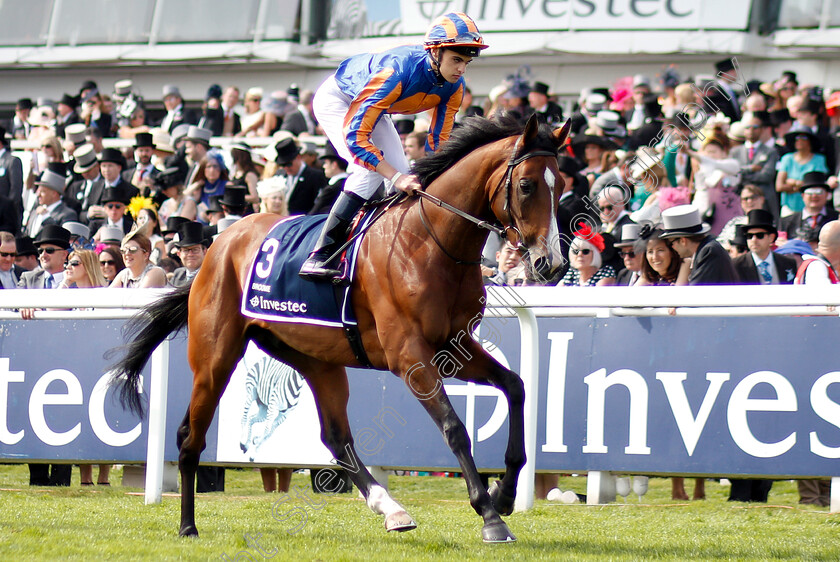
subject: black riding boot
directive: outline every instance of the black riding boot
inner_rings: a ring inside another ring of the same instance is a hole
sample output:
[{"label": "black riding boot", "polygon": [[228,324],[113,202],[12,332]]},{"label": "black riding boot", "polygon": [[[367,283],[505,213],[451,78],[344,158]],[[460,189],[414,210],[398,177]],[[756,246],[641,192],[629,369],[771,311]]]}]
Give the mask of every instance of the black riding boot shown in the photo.
[{"label": "black riding boot", "polygon": [[299,274],[302,278],[311,281],[329,281],[341,273],[334,262],[338,260],[328,261],[331,255],[345,242],[351,222],[366,200],[354,193],[342,192],[335,202],[325,223],[316,247],[301,267]]}]

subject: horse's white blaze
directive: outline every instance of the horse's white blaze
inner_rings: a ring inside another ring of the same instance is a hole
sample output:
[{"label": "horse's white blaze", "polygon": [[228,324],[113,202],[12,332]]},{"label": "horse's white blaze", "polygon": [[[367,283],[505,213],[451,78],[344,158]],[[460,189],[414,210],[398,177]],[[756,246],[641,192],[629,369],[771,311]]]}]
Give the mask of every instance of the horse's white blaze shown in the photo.
[{"label": "horse's white blaze", "polygon": [[555,182],[556,176],[550,168],[546,167],[544,174],[547,184],[549,185],[551,198],[551,211],[548,240],[547,241],[546,255],[550,258],[551,267],[553,271],[562,264],[564,259],[561,252],[559,231],[557,224],[556,213]]},{"label": "horse's white blaze", "polygon": [[553,172],[547,167],[546,167],[544,171],[544,178],[547,184],[552,191],[552,193],[555,186],[555,176]]},{"label": "horse's white blaze", "polygon": [[384,488],[378,485],[373,485],[370,490],[367,500],[367,504],[373,512],[387,516],[397,512],[405,511],[403,507],[393,499]]}]

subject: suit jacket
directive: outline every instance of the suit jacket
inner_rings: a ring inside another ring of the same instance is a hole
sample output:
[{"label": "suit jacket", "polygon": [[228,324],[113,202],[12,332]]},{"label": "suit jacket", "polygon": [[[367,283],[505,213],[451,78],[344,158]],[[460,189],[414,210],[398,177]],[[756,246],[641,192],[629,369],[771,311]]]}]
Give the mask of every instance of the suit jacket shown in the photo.
[{"label": "suit jacket", "polygon": [[[45,279],[46,271],[39,267],[40,268],[30,271],[24,272],[20,277],[18,284],[18,288],[31,289],[45,289]],[[58,283],[54,283],[53,289],[57,287]]]},{"label": "suit jacket", "polygon": [[[629,214],[625,214],[616,222],[610,233],[617,239],[620,238],[622,229],[624,225],[635,224]],[[601,228],[602,233],[606,232],[607,225],[602,223]]]},{"label": "suit jacket", "polygon": [[312,215],[329,213],[336,199],[343,189],[346,180],[346,176],[332,184],[329,183],[320,190],[311,209],[307,214]]},{"label": "suit jacket", "polygon": [[[89,225],[91,236],[92,238],[100,228],[108,223],[107,217],[106,219],[94,219],[90,221]],[[130,232],[134,222],[130,215],[127,214],[123,216],[122,223],[122,227],[124,234],[128,234]]]},{"label": "suit jacket", "polygon": [[171,286],[176,288],[185,286],[191,282],[192,278],[187,277],[187,267],[178,267],[173,273],[173,275],[169,282]]},{"label": "suit jacket", "polygon": [[35,220],[36,214],[30,215],[27,227],[25,233],[34,239],[40,231],[45,225],[52,224],[62,225],[65,222],[78,220],[78,214],[73,209],[69,207],[60,200],[58,206],[54,208],[42,222],[37,231],[33,231],[35,224]]},{"label": "suit jacket", "polygon": [[700,244],[695,255],[692,270],[688,280],[690,285],[736,284],[739,280],[729,255],[725,249],[718,243],[714,237],[709,235]]},{"label": "suit jacket", "polygon": [[[135,165],[123,171],[121,174],[122,180],[131,185],[132,180],[136,169],[136,162]],[[155,178],[160,175],[161,171],[153,165],[151,169],[148,173],[147,177],[153,180]],[[135,185],[135,187],[140,187]]]},{"label": "suit jacket", "polygon": [[[17,285],[19,283],[23,275],[27,270],[17,265],[13,265],[12,270],[14,279]],[[4,288],[0,283],[0,291]]]},{"label": "suit jacket", "polygon": [[749,151],[744,143],[732,149],[730,156],[739,162],[742,167],[750,166],[754,164],[759,164],[762,166],[760,170],[755,172],[749,171],[741,171],[741,177],[742,182],[755,184],[761,187],[765,192],[765,198],[768,191],[765,187],[770,185],[771,193],[775,194],[776,165],[780,157],[778,151],[773,147],[768,147],[765,143],[760,143],[754,150],[753,158],[749,160]]},{"label": "suit jacket", "polygon": [[[797,234],[803,223],[802,212],[798,211],[781,219],[781,226],[780,230],[787,232],[789,239],[797,238]],[[817,222],[817,230],[821,229],[825,223],[838,219],[838,212],[829,204],[827,204],[824,213],[819,218]]]},{"label": "suit jacket", "polygon": [[[626,268],[617,274],[616,281],[616,286],[629,286],[632,277],[634,272]],[[636,279],[634,280],[634,284],[637,281],[641,274],[636,272]]]},{"label": "suit jacket", "polygon": [[[751,251],[737,257],[732,261],[741,284],[748,284],[757,285],[761,284],[758,269],[752,256]],[[780,280],[780,284],[793,284],[794,279],[797,271],[796,261],[786,256],[771,252],[772,257]]]},{"label": "suit jacket", "polygon": [[104,189],[104,180],[100,175],[95,179],[86,200],[85,197],[85,184],[86,180],[75,181],[68,186],[63,197],[63,201],[69,206],[77,211],[79,215],[79,221],[88,225],[89,221],[87,214],[88,209],[93,205],[100,205],[102,196]]},{"label": "suit jacket", "polygon": [[12,154],[8,147],[0,158],[0,196],[11,199],[17,212],[17,219],[19,225],[21,223],[23,215],[23,173],[21,160]]},{"label": "suit jacket", "polygon": [[57,120],[55,126],[56,136],[60,139],[64,139],[65,135],[65,131],[66,127],[72,124],[76,124],[82,122],[80,117],[75,110],[69,114],[65,121],[59,124]]},{"label": "suit jacket", "polygon": [[9,232],[15,235],[19,235],[20,225],[20,221],[17,210],[13,201],[6,197],[0,196],[0,231],[4,231]]},{"label": "suit jacket", "polygon": [[[314,131],[309,131],[307,123],[301,111],[306,111],[306,109],[301,107],[297,110],[290,113],[284,117],[281,127],[281,130],[290,132],[296,136],[300,135],[302,133],[307,132],[314,135]],[[313,122],[315,121],[313,117]]]},{"label": "suit jacket", "polygon": [[323,171],[306,166],[302,171],[294,188],[288,198],[287,204],[290,215],[301,214],[307,214],[312,208],[319,191],[328,183]]}]

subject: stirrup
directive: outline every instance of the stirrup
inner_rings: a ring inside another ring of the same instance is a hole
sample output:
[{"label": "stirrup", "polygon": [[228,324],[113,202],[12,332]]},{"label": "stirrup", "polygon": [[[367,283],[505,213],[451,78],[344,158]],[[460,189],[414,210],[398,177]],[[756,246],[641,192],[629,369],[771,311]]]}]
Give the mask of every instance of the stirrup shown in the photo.
[{"label": "stirrup", "polygon": [[343,271],[330,267],[329,262],[324,261],[324,258],[313,253],[302,265],[298,275],[303,279],[314,282],[329,282],[340,275]]}]

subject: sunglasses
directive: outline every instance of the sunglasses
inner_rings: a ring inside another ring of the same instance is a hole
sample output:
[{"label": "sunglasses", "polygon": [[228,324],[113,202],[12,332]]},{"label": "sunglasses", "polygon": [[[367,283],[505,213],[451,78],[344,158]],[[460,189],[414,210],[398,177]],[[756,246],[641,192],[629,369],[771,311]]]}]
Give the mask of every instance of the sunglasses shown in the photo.
[{"label": "sunglasses", "polygon": [[585,256],[590,254],[592,250],[588,249],[580,249],[575,248],[571,249],[571,252],[576,255],[580,254]]},{"label": "sunglasses", "polygon": [[140,247],[135,247],[133,248],[123,248],[121,249],[121,253],[125,255],[130,254],[132,255],[140,251]]},{"label": "sunglasses", "polygon": [[118,203],[110,203],[105,205],[106,208],[111,209],[116,209],[123,208],[125,205]]},{"label": "sunglasses", "polygon": [[770,233],[763,232],[760,232],[756,233],[745,233],[744,237],[748,240],[754,238],[761,240],[765,238],[765,236],[769,234]]},{"label": "sunglasses", "polygon": [[81,262],[79,261],[70,261],[65,264],[65,267],[77,267],[81,265]]},{"label": "sunglasses", "polygon": [[44,253],[51,255],[58,251],[62,251],[61,250],[60,248],[38,248],[37,252],[39,256],[40,255]]},{"label": "sunglasses", "polygon": [[99,262],[101,266],[113,266],[116,264],[115,260],[102,260]]},{"label": "sunglasses", "polygon": [[610,212],[614,209],[613,205],[606,205],[604,206],[599,206],[599,209],[603,212]]},{"label": "sunglasses", "polygon": [[636,254],[634,251],[623,251],[625,252],[621,252],[622,257],[627,258],[635,258]]},{"label": "sunglasses", "polygon": [[18,253],[14,252],[0,252],[0,257],[8,258],[9,257],[16,257]]}]

